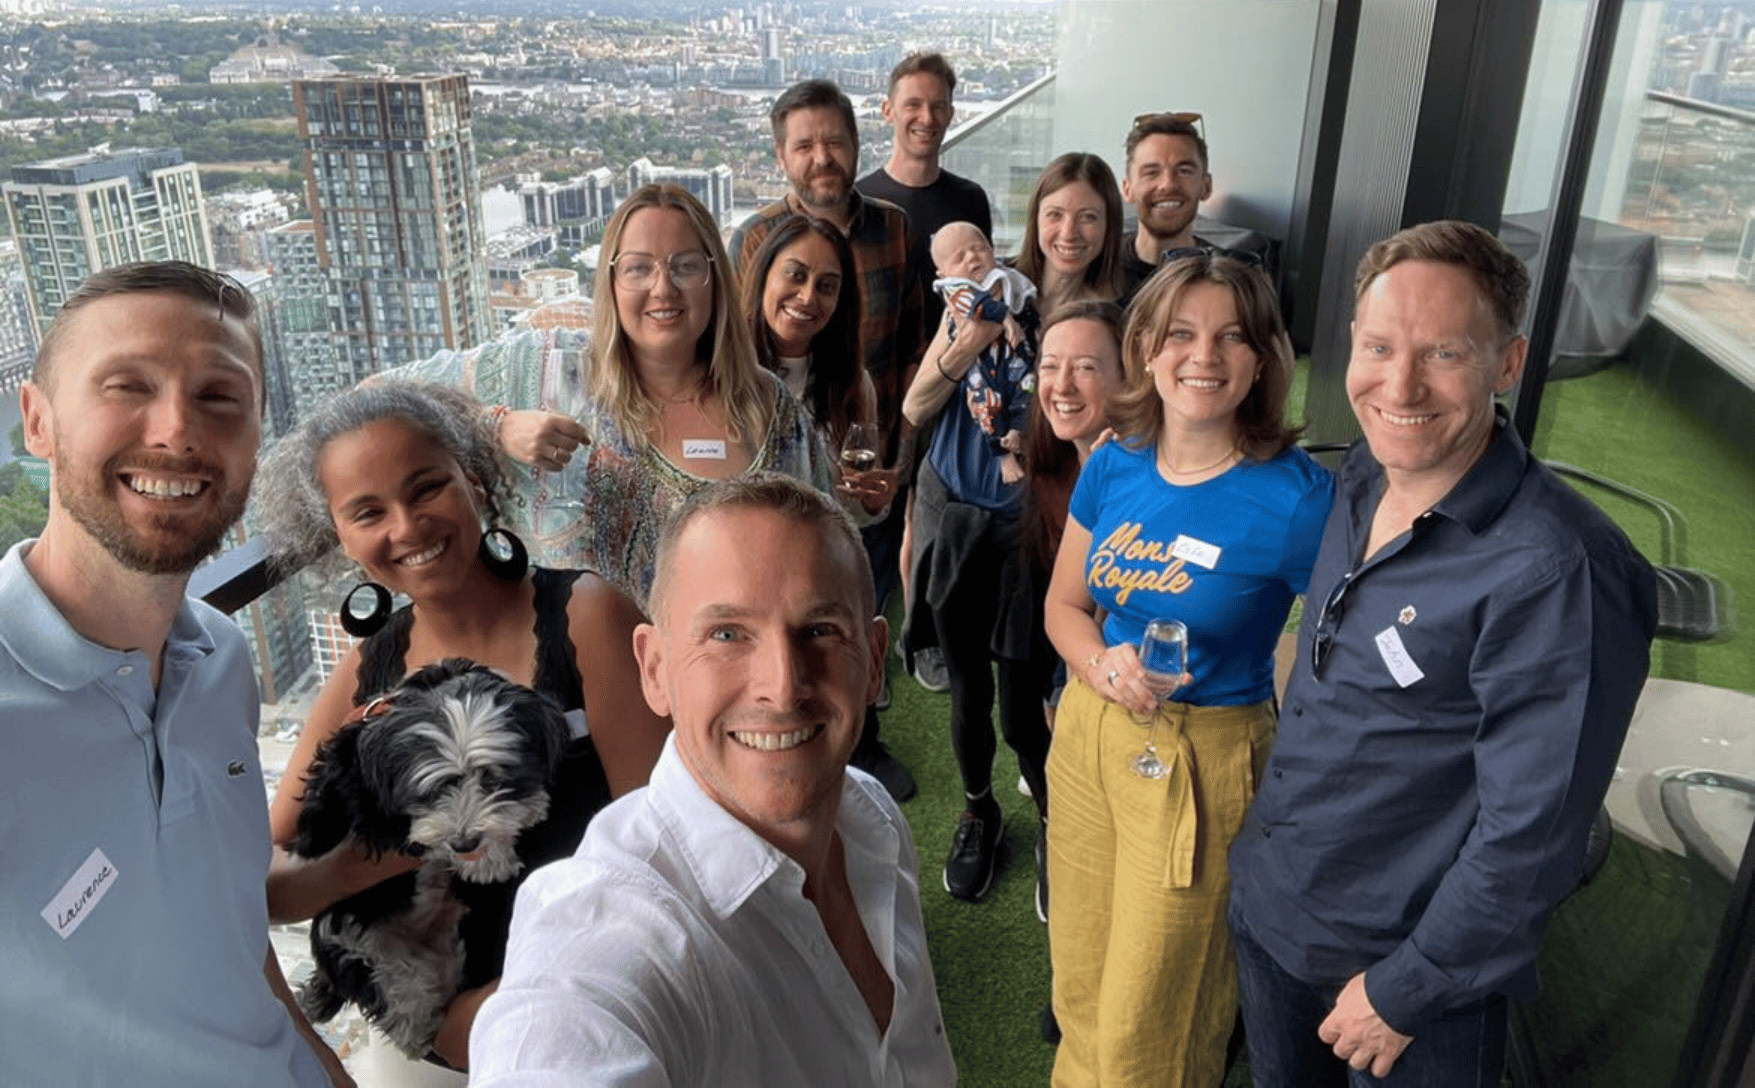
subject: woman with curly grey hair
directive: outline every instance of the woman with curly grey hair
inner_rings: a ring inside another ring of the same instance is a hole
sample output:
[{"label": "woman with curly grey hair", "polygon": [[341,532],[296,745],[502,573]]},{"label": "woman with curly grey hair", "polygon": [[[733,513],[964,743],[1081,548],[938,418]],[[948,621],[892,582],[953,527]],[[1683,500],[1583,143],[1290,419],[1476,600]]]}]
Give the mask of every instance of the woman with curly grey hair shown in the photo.
[{"label": "woman with curly grey hair", "polygon": [[[338,549],[365,573],[342,607],[341,623],[361,640],[336,667],[319,694],[269,809],[276,854],[269,878],[270,913],[278,921],[300,920],[418,865],[414,857],[372,854],[349,841],[320,859],[296,859],[283,848],[295,837],[305,782],[320,746],[373,698],[421,667],[451,657],[471,658],[551,697],[566,714],[575,731],[551,794],[548,819],[521,834],[518,849],[527,870],[574,850],[590,817],[609,800],[645,783],[669,728],[642,699],[631,636],[643,614],[616,586],[590,572],[527,568],[522,543],[498,525],[506,477],[479,402],[452,387],[385,379],[342,392],[320,405],[270,450],[258,474],[256,501],[272,562],[287,569],[322,561]],[[496,985],[493,979],[465,978],[466,990],[453,1000],[432,1049],[453,1067],[466,1068],[468,1032],[476,1009]],[[392,611],[392,593],[411,602]]]}]

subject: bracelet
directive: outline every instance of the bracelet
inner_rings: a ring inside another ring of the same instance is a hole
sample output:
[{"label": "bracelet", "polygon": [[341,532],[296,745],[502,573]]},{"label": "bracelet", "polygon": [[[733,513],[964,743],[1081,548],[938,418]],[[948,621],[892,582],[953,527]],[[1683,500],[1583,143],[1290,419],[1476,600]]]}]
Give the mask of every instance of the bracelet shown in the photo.
[{"label": "bracelet", "polygon": [[488,408],[486,414],[486,420],[492,432],[496,445],[500,444],[502,436],[503,425],[506,417],[509,413],[509,407],[503,404],[497,404]]},{"label": "bracelet", "polygon": [[950,375],[944,368],[942,364],[942,353],[939,357],[935,358],[935,366],[941,376],[947,383],[956,384],[961,380]]},{"label": "bracelet", "polygon": [[1093,669],[1099,664],[1107,650],[1107,646],[1103,649],[1095,652],[1087,659],[1086,665],[1087,669]]}]

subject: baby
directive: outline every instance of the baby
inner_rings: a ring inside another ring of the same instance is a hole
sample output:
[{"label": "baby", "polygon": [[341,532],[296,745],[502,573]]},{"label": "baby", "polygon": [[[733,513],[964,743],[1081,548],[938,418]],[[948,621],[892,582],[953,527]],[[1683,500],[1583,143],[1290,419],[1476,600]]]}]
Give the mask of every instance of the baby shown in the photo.
[{"label": "baby", "polygon": [[984,431],[994,439],[1004,482],[1016,483],[1024,472],[1016,455],[1023,450],[1023,429],[1028,417],[1032,372],[1033,345],[1027,345],[1019,318],[1027,310],[1032,314],[1036,288],[1022,273],[996,262],[992,246],[978,227],[964,220],[943,225],[932,237],[930,253],[938,276],[933,285],[954,319],[974,317],[1004,325],[1004,336],[982,351],[965,380],[969,409]]}]

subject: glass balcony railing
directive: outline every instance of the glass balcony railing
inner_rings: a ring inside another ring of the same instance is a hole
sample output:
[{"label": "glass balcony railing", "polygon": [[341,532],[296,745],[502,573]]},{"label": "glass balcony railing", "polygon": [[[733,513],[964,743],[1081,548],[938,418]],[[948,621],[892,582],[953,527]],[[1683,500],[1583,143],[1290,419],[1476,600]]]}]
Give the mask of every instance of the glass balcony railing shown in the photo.
[{"label": "glass balcony railing", "polygon": [[1059,153],[1053,141],[1055,98],[1055,74],[1050,72],[1021,89],[991,110],[950,132],[945,139],[941,161],[945,167],[980,184],[988,194],[993,213],[993,243],[997,253],[1016,253],[1023,239],[1028,199],[1043,168]]},{"label": "glass balcony railing", "polygon": [[1658,236],[1661,286],[1653,313],[1747,386],[1755,387],[1755,112],[1653,91],[1646,94],[1620,215],[1622,225]]}]

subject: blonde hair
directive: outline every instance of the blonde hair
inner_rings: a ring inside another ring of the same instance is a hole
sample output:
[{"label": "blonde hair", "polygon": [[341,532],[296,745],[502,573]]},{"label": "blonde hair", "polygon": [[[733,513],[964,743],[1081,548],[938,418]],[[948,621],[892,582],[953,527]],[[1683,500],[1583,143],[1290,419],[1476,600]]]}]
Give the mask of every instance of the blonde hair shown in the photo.
[{"label": "blonde hair", "polygon": [[1234,413],[1240,451],[1255,461],[1268,461],[1294,442],[1303,428],[1290,426],[1284,418],[1294,358],[1289,337],[1282,322],[1274,289],[1262,270],[1217,252],[1181,258],[1161,267],[1141,289],[1130,306],[1122,343],[1125,385],[1111,402],[1111,420],[1118,436],[1135,449],[1156,440],[1164,424],[1164,405],[1146,365],[1163,346],[1176,310],[1190,287],[1198,283],[1216,284],[1231,290],[1243,339],[1258,357],[1261,372]]},{"label": "blonde hair", "polygon": [[634,215],[649,208],[676,210],[686,217],[701,248],[711,259],[712,321],[696,346],[696,362],[705,362],[704,389],[716,394],[724,408],[729,439],[761,441],[773,418],[774,398],[760,372],[748,326],[742,317],[735,274],[711,215],[695,196],[673,184],[651,184],[641,187],[619,206],[606,227],[601,250],[604,257],[594,285],[592,342],[585,383],[591,397],[629,438],[651,435],[657,424],[657,408],[641,387],[620,323],[613,286],[614,271],[609,262],[619,255],[623,232]]}]

